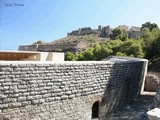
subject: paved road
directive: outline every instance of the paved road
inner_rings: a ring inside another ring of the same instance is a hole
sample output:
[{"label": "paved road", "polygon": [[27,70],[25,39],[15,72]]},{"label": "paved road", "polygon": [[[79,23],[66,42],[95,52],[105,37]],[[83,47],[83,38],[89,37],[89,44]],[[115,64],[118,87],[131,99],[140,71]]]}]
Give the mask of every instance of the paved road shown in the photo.
[{"label": "paved road", "polygon": [[151,95],[141,95],[132,105],[128,106],[125,107],[115,113],[112,114],[106,117],[106,120],[147,120],[146,112],[151,109],[153,108],[153,97],[155,96]]}]

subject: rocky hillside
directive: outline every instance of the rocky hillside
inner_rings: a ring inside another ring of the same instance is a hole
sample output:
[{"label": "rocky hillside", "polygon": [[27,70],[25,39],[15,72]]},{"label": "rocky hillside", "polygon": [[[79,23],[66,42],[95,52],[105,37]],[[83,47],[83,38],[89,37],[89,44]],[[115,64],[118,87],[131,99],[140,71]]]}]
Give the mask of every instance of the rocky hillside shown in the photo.
[{"label": "rocky hillside", "polygon": [[103,43],[107,41],[109,39],[113,39],[110,37],[119,34],[127,34],[127,37],[130,38],[136,39],[142,36],[143,36],[143,30],[142,32],[140,27],[131,26],[130,30],[128,26],[122,25],[119,26],[114,29],[109,26],[103,26],[103,28],[100,24],[98,27],[98,29],[92,29],[89,27],[79,28],[78,30],[74,30],[66,35],[68,36],[66,37],[46,44],[76,44],[81,42],[85,42],[91,44]]},{"label": "rocky hillside", "polygon": [[[79,35],[81,36],[70,35],[64,38],[59,39],[51,42],[39,45],[38,51],[51,51],[62,52],[60,51],[67,52],[78,53],[83,51],[90,47],[94,46],[96,44],[105,43],[107,43],[105,42],[109,40],[109,38],[103,38],[98,35],[100,34],[91,34],[87,35]],[[51,47],[51,49],[47,49],[49,48]]]},{"label": "rocky hillside", "polygon": [[108,39],[109,38],[103,38],[99,37],[98,33],[97,35],[91,34],[88,35],[84,35],[78,36],[71,35],[67,37],[56,40],[52,42],[46,43],[47,44],[76,44],[82,42],[89,44],[93,44],[102,43],[106,42]]}]

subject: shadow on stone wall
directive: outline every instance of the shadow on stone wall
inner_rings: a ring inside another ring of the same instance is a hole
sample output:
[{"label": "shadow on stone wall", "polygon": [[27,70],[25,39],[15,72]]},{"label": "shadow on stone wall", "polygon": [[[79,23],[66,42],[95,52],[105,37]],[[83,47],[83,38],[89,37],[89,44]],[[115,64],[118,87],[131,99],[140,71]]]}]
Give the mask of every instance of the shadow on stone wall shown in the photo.
[{"label": "shadow on stone wall", "polygon": [[[142,85],[143,70],[145,66],[145,63],[141,62],[137,63],[121,64],[114,63],[112,69],[108,72],[111,74],[109,78],[108,79],[108,83],[106,84],[106,88],[102,98],[102,100],[100,104],[99,118],[103,120],[106,116],[112,112],[114,112],[131,103],[139,96],[141,87]],[[119,71],[119,69],[123,69],[123,71]],[[115,72],[115,68],[119,68],[116,70]]]}]

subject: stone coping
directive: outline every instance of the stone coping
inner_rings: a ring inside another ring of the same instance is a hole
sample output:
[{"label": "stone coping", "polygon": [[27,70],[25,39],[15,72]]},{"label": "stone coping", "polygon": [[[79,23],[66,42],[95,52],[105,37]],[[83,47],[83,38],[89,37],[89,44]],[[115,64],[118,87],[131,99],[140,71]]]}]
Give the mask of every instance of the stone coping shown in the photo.
[{"label": "stone coping", "polygon": [[102,60],[104,60],[117,62],[121,62],[132,61],[144,61],[148,62],[148,60],[147,59],[139,58],[126,57],[120,56],[110,56],[105,59]]},{"label": "stone coping", "polygon": [[[103,64],[110,63],[108,64],[121,63],[133,63],[142,61],[144,62],[148,62],[148,60],[146,59],[137,58],[125,57],[113,56],[109,56],[109,57],[101,61],[62,61],[64,62],[60,61],[55,61],[57,62],[53,61],[2,61],[4,60],[0,61],[0,64],[6,64],[10,63],[9,64],[13,63],[18,64],[16,63],[21,64],[32,64],[30,63],[35,64],[56,64],[54,63],[63,64],[92,64],[94,63],[99,64]],[[109,60],[111,59],[116,59],[114,60]]]},{"label": "stone coping", "polygon": [[60,62],[62,61],[58,62],[60,61],[53,62],[55,61],[0,61],[0,64],[108,64],[106,63],[111,64],[119,63],[117,64],[124,63],[129,63],[142,62],[140,61],[123,61],[119,62],[109,61],[68,61]]},{"label": "stone coping", "polygon": [[140,93],[142,94],[140,95],[149,95],[153,96],[157,93],[156,92],[144,91]]}]

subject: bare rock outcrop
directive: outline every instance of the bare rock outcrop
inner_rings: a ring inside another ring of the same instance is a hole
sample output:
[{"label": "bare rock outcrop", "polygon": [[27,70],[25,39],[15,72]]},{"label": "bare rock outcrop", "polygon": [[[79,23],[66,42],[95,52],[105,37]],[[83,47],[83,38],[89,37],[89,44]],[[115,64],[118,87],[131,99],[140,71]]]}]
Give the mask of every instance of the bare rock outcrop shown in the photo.
[{"label": "bare rock outcrop", "polygon": [[157,92],[154,98],[154,101],[155,107],[160,108],[160,85],[157,90]]},{"label": "bare rock outcrop", "polygon": [[158,87],[160,84],[160,79],[157,75],[152,73],[148,73],[145,80],[145,88],[144,89],[145,91],[156,92]]},{"label": "bare rock outcrop", "polygon": [[148,118],[148,120],[160,120],[160,85],[157,90],[157,92],[154,98],[154,102],[155,108],[147,112]]}]

